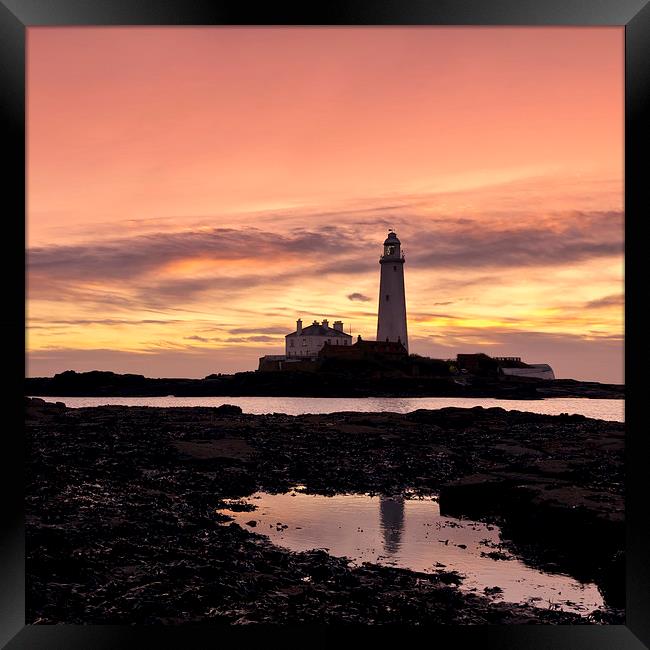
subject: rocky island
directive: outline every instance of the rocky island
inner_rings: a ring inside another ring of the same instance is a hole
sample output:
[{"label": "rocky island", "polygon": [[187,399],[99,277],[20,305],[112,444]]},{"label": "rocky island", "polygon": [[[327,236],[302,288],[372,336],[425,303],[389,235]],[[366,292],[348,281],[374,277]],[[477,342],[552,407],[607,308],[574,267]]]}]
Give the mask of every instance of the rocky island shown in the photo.
[{"label": "rocky island", "polygon": [[[410,413],[336,413],[325,415],[247,415],[239,407],[199,408],[104,407],[72,409],[38,399],[26,399],[28,480],[26,493],[27,623],[142,623],[389,623],[420,624],[559,623],[582,624],[623,622],[624,585],[623,466],[624,425],[572,415],[551,416],[492,408],[423,410]],[[500,524],[506,548],[531,565],[596,583],[607,607],[583,615],[496,600],[491,593],[462,593],[463,576],[448,570],[424,573],[375,564],[356,565],[320,550],[293,552],[274,545],[254,527],[235,525],[222,511],[225,505],[261,490],[272,493],[286,492],[298,483],[313,494],[357,493],[439,495],[440,510]]]},{"label": "rocky island", "polygon": [[238,396],[337,397],[479,397],[513,399],[538,399],[552,397],[578,397],[608,399],[624,399],[624,385],[561,379],[550,380],[525,378],[509,378],[505,380],[491,375],[472,375],[454,376],[440,372],[439,365],[427,374],[411,375],[365,363],[361,364],[328,365],[316,372],[305,371],[279,372],[250,371],[231,374],[213,374],[201,379],[171,378],[151,378],[135,374],[121,374],[104,371],[79,372],[67,371],[48,377],[34,377],[25,379],[25,394],[30,396],[133,397],[174,396],[183,397]]}]

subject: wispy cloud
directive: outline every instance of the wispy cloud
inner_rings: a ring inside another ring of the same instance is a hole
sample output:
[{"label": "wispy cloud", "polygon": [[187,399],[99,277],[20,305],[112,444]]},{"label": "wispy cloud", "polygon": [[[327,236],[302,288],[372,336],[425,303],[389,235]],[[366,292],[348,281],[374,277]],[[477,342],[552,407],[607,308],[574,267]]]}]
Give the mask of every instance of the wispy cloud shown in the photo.
[{"label": "wispy cloud", "polygon": [[135,319],[113,318],[99,318],[97,319],[83,318],[77,319],[54,319],[50,320],[38,319],[32,319],[31,324],[27,327],[50,327],[76,325],[147,325],[153,324],[158,325],[174,325],[184,321],[177,319]]},{"label": "wispy cloud", "polygon": [[245,334],[281,334],[283,335],[287,333],[286,328],[274,327],[244,327],[242,328],[233,328],[228,330],[229,333],[234,335]]},{"label": "wispy cloud", "polygon": [[34,318],[30,318],[30,345],[36,350],[54,342],[71,345],[82,333],[86,347],[144,350],[208,350],[222,358],[225,349],[261,349],[279,351],[296,318],[339,318],[367,338],[374,335],[377,317],[371,301],[378,287],[378,260],[387,222],[396,228],[406,250],[407,299],[412,350],[422,352],[481,345],[496,345],[506,334],[530,347],[533,339],[516,338],[521,332],[540,330],[594,341],[616,336],[622,287],[623,213],[619,210],[531,210],[522,196],[518,208],[513,194],[510,198],[502,194],[503,206],[446,210],[430,195],[405,195],[400,202],[376,201],[365,209],[319,210],[279,213],[273,229],[265,219],[236,228],[197,226],[195,230],[154,232],[70,244],[34,247],[28,253],[28,290]]},{"label": "wispy cloud", "polygon": [[[185,303],[208,292],[219,294],[251,290],[258,286],[294,282],[303,273],[315,270],[324,274],[350,275],[375,270],[368,253],[377,247],[352,224],[345,228],[318,225],[314,229],[296,228],[286,236],[256,229],[213,229],[209,231],[166,233],[67,246],[37,247],[28,252],[29,287],[33,297],[61,291],[66,299],[76,292],[86,292],[91,300],[128,305],[129,297],[87,286],[93,282],[110,286],[116,283],[133,290],[140,302],[158,306],[179,301]],[[621,255],[623,248],[623,214],[617,211],[575,212],[554,216],[533,215],[508,224],[482,218],[439,219],[435,227],[422,215],[401,224],[400,234],[408,245],[409,268],[416,269],[516,268],[569,264],[588,259]],[[288,270],[270,275],[261,272],[270,259],[289,259],[291,266]],[[171,277],[163,271],[173,263],[197,261],[195,268],[171,270]],[[347,294],[350,301],[370,301],[369,297],[359,291]],[[257,268],[259,273],[241,272],[240,268],[229,263],[248,260],[244,269]]]},{"label": "wispy cloud", "polygon": [[621,294],[616,294],[610,295],[597,299],[587,302],[584,306],[588,309],[592,309],[605,308],[615,306],[623,306],[624,302],[624,296]]},{"label": "wispy cloud", "polygon": [[203,337],[197,335],[193,335],[184,337],[183,336],[184,340],[191,340],[206,343],[210,341],[211,339]]}]

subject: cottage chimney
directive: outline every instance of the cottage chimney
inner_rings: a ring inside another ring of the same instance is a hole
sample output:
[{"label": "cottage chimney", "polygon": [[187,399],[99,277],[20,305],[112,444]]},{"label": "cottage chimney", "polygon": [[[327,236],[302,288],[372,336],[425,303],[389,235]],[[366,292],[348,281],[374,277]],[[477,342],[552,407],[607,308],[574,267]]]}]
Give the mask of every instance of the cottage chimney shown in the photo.
[{"label": "cottage chimney", "polygon": [[297,335],[301,335],[302,331],[302,320],[300,319],[299,318],[296,322],[296,331]]},{"label": "cottage chimney", "polygon": [[335,330],[342,332],[343,332],[343,322],[341,321],[335,321],[333,325]]},{"label": "cottage chimney", "polygon": [[329,327],[328,323],[330,322],[326,319],[323,319],[322,324],[323,327],[327,328]]}]

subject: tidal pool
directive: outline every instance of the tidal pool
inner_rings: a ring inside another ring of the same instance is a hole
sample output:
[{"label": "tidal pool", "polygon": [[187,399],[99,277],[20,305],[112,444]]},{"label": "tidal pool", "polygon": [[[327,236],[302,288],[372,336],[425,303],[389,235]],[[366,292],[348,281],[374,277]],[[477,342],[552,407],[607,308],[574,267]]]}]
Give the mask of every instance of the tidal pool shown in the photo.
[{"label": "tidal pool", "polygon": [[220,511],[248,530],[268,536],[273,543],[293,551],[325,549],[330,555],[349,558],[355,564],[369,562],[399,567],[421,572],[456,571],[463,577],[461,591],[482,593],[504,601],[575,612],[584,616],[605,605],[596,584],[582,583],[566,575],[547,573],[529,566],[503,548],[499,527],[470,520],[441,516],[436,498],[420,498],[386,497],[355,494],[328,496],[305,494],[299,485],[292,492],[281,494],[257,493],[236,503],[254,506],[254,510],[240,511],[234,503]]}]

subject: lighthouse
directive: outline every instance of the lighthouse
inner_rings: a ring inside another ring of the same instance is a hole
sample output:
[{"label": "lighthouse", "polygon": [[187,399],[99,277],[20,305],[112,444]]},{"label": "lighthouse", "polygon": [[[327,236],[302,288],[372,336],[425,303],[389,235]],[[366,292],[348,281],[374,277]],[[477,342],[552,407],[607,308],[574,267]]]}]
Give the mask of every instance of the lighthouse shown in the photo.
[{"label": "lighthouse", "polygon": [[394,231],[390,230],[384,244],[383,254],[380,258],[380,283],[378,317],[377,341],[401,342],[408,352],[407,324],[404,279],[404,256],[400,249],[401,243]]}]

